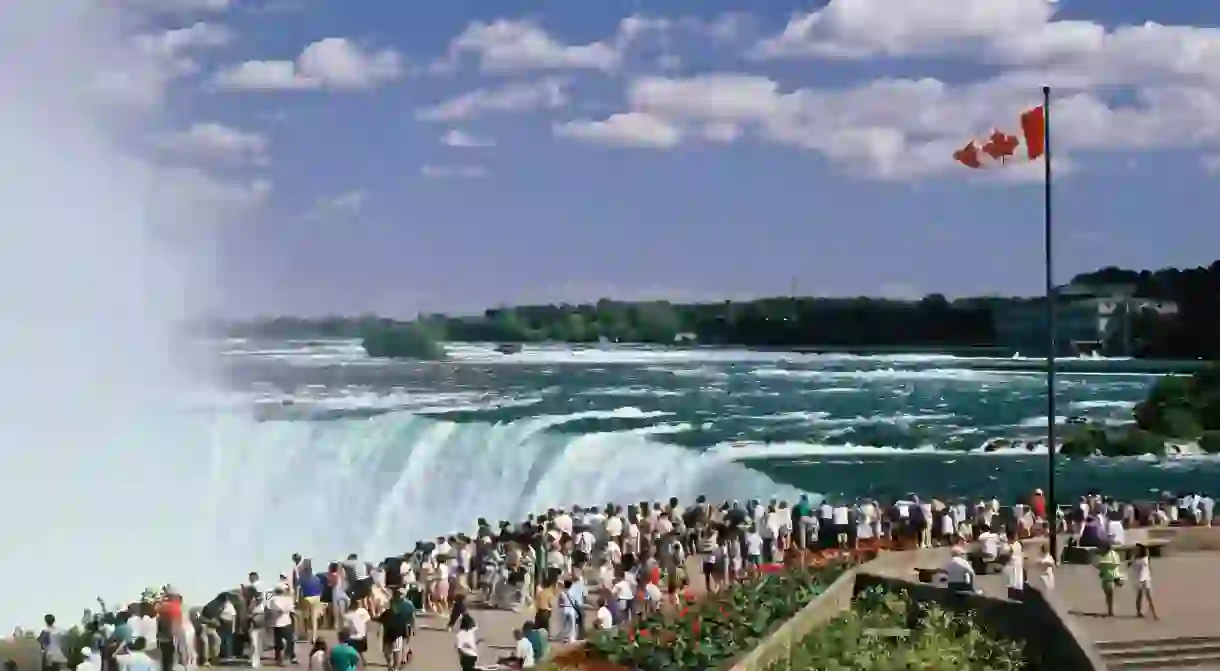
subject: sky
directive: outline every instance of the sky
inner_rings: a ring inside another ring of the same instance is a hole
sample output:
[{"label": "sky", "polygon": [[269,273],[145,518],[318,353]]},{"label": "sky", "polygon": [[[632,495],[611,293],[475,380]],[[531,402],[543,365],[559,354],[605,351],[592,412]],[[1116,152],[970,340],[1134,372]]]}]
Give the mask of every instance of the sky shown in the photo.
[{"label": "sky", "polygon": [[1058,277],[1110,265],[1141,268],[1210,264],[1220,253],[1220,232],[1210,215],[1220,203],[1220,5],[1205,2],[1117,3],[1110,0],[967,0],[695,1],[453,0],[427,3],[379,0],[121,0],[124,34],[153,72],[146,86],[114,86],[115,96],[155,96],[159,120],[128,135],[129,144],[169,168],[191,170],[197,199],[224,202],[226,214],[208,233],[214,243],[222,310],[228,315],[459,312],[522,302],[661,298],[686,301],[787,294],[880,296],[1036,294],[1042,286],[1042,165],[1020,159],[974,171],[954,162],[953,151],[996,128],[1018,135],[1020,113],[1041,102],[1041,85],[1050,85]]}]

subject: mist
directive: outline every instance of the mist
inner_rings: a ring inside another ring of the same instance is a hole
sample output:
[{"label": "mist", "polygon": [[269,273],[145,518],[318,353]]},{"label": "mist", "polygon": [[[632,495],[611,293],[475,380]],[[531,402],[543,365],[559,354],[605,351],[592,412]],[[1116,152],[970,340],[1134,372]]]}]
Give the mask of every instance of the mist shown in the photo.
[{"label": "mist", "polygon": [[199,421],[178,406],[184,391],[208,384],[185,352],[179,326],[213,302],[209,228],[225,213],[210,209],[195,187],[208,182],[200,172],[161,167],[141,155],[141,139],[158,127],[167,77],[159,65],[132,48],[117,2],[102,0],[12,0],[0,4],[0,301],[0,500],[5,514],[0,569],[0,627],[33,626],[49,611],[70,624],[99,597],[131,599],[145,587],[200,577],[216,535],[208,504],[212,455]]}]

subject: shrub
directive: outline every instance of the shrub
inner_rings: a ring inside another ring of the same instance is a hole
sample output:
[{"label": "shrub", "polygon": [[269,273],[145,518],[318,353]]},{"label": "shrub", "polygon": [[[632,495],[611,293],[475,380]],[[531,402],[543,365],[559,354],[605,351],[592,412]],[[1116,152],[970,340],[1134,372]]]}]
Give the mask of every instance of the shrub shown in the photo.
[{"label": "shrub", "polygon": [[1220,431],[1216,430],[1210,430],[1203,433],[1198,442],[1201,451],[1211,454],[1220,454]]},{"label": "shrub", "polygon": [[924,605],[914,601],[904,594],[873,588],[859,595],[848,612],[811,633],[793,646],[788,656],[769,666],[767,671],[782,671],[870,669],[951,669],[955,671],[1016,671],[1026,666],[1020,643],[993,634],[974,614],[956,615],[937,605]]},{"label": "shrub", "polygon": [[685,669],[714,669],[757,646],[776,627],[789,619],[820,594],[850,567],[850,561],[843,560],[817,569],[790,569],[768,574],[727,588],[689,605],[674,619],[658,614],[637,621],[633,627],[604,633],[588,640],[586,648],[590,657],[641,671],[675,671]]},{"label": "shrub", "polygon": [[1161,377],[1150,391],[1146,400],[1138,404],[1133,412],[1139,428],[1158,434],[1175,438],[1190,439],[1198,438],[1204,430],[1220,430],[1220,365],[1212,364],[1189,376],[1171,375]]},{"label": "shrub", "polygon": [[398,358],[424,360],[441,360],[445,358],[445,350],[422,325],[415,323],[404,324],[386,323],[367,328],[362,339],[362,345],[369,356],[379,358]]},{"label": "shrub", "polygon": [[1060,449],[1060,454],[1073,457],[1098,455],[1115,457],[1128,456],[1140,456],[1146,454],[1162,455],[1166,450],[1164,437],[1133,426],[1117,429],[1095,424],[1088,424],[1076,428],[1067,435]]}]

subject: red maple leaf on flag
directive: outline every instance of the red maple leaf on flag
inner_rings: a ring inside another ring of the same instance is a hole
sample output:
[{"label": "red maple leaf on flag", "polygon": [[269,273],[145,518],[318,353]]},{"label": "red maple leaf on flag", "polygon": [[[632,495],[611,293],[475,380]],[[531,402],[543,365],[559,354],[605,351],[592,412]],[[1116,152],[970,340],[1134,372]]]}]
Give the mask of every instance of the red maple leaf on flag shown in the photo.
[{"label": "red maple leaf on flag", "polygon": [[972,140],[965,146],[957,151],[953,155],[954,159],[965,166],[976,169],[981,168],[982,164],[979,155],[977,144]]},{"label": "red maple leaf on flag", "polygon": [[982,151],[992,158],[1002,162],[1006,159],[1014,156],[1016,150],[1019,145],[1019,141],[1015,136],[1006,134],[999,130],[994,130],[989,138],[988,142],[983,145]]}]

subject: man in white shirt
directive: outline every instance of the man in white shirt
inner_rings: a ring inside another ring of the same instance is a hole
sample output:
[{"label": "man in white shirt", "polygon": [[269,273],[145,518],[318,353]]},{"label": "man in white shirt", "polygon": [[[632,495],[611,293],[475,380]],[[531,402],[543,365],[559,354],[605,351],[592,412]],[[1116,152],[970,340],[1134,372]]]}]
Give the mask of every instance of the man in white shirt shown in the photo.
[{"label": "man in white shirt", "polygon": [[994,562],[998,558],[999,552],[1000,536],[988,528],[978,535],[978,541],[983,559],[988,562]]},{"label": "man in white shirt", "polygon": [[846,505],[841,504],[833,507],[832,516],[837,542],[840,547],[846,547],[849,539],[851,531],[849,527],[849,511]]},{"label": "man in white shirt", "polygon": [[295,602],[287,585],[276,588],[275,594],[270,601],[268,617],[271,621],[274,632],[274,643],[275,655],[277,663],[281,663],[286,660],[290,664],[295,663],[293,616],[295,609]]}]

